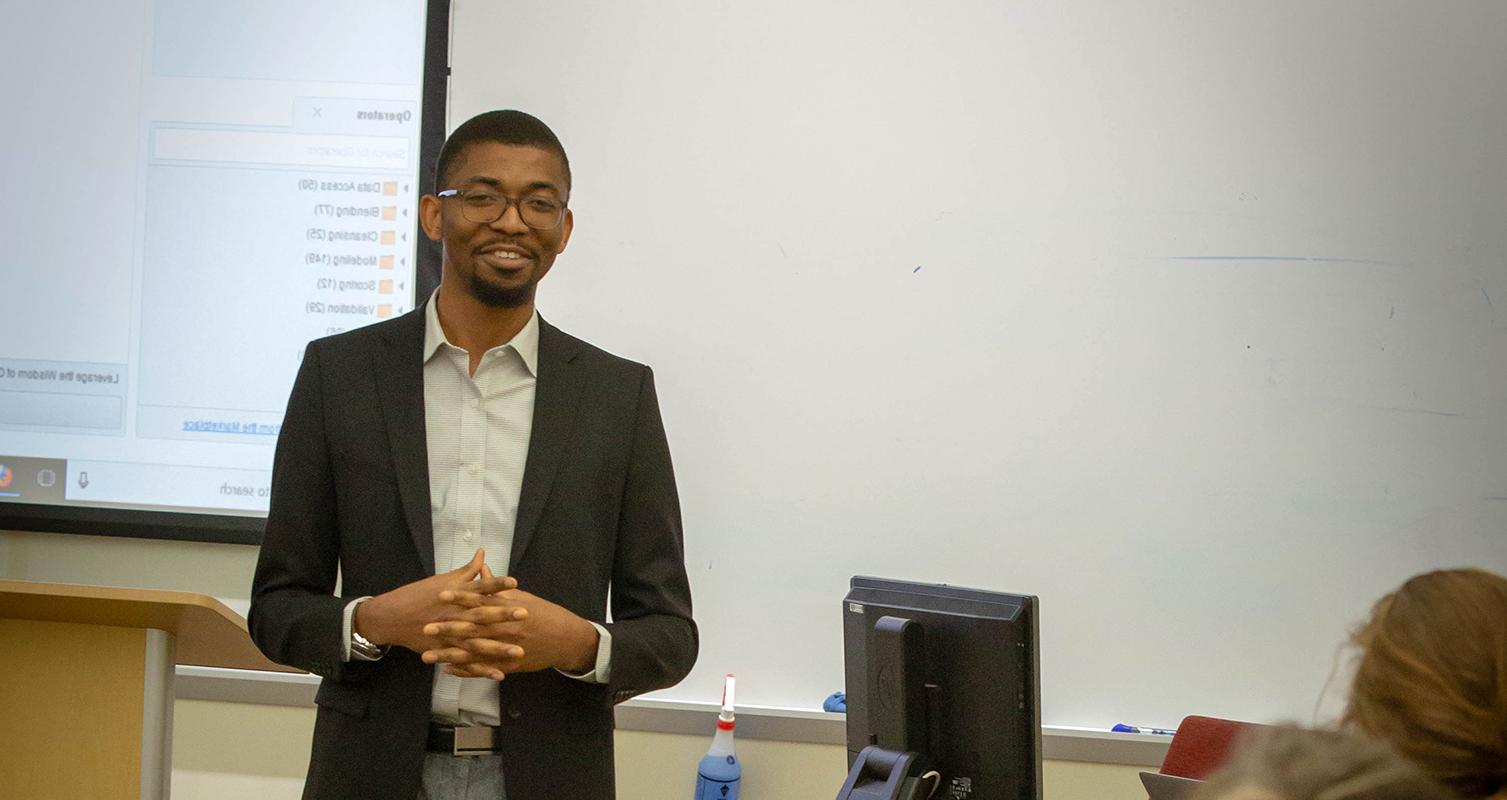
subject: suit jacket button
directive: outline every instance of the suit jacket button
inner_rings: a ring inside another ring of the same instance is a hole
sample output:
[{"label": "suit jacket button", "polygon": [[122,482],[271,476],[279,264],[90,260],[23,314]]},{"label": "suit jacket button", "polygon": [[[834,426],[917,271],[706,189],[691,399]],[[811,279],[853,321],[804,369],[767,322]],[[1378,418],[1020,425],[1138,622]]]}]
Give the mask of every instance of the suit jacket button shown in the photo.
[{"label": "suit jacket button", "polygon": [[522,718],[522,712],[516,707],[509,707],[506,712],[509,718],[516,720]]}]

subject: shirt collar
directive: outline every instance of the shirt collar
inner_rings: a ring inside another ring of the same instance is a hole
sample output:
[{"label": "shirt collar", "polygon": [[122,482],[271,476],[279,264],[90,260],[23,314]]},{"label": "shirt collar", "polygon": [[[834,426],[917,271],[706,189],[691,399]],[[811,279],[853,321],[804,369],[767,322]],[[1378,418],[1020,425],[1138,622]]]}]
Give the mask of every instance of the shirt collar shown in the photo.
[{"label": "shirt collar", "polygon": [[[512,347],[518,354],[531,374],[537,377],[537,368],[539,337],[539,315],[535,310],[525,325],[510,341],[498,347]],[[456,348],[446,337],[438,319],[437,306],[437,288],[426,304],[425,313],[425,331],[423,351],[423,362],[427,363],[444,344]]]}]

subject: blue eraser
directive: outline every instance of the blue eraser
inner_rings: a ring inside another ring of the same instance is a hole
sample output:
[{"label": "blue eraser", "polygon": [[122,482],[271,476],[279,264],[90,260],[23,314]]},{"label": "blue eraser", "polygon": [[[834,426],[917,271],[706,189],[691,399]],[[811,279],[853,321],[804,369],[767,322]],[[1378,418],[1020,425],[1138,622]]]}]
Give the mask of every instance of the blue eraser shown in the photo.
[{"label": "blue eraser", "polygon": [[1122,723],[1117,723],[1109,730],[1112,732],[1139,733],[1138,729],[1132,726]]},{"label": "blue eraser", "polygon": [[828,696],[824,701],[822,707],[825,712],[846,712],[846,700],[844,691],[837,691]]}]

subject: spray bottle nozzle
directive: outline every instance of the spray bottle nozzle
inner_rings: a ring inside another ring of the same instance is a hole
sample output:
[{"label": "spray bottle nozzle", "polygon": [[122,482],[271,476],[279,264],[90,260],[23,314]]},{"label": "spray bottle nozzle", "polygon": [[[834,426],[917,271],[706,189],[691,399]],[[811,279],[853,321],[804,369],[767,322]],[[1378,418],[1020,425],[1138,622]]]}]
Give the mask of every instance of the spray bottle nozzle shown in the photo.
[{"label": "spray bottle nozzle", "polygon": [[735,683],[735,677],[729,673],[725,678],[721,708],[718,718],[718,728],[730,730],[734,727],[735,721],[734,701]]}]

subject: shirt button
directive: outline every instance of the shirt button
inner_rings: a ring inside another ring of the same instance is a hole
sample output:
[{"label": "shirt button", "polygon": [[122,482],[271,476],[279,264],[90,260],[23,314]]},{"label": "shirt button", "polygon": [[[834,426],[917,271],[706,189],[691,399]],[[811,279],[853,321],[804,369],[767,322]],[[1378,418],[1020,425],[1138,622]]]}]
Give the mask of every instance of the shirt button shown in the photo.
[{"label": "shirt button", "polygon": [[467,470],[469,474],[474,475],[472,476],[479,474],[480,470],[480,466],[473,464],[467,466]]},{"label": "shirt button", "polygon": [[479,408],[480,404],[479,399],[471,399],[469,402],[470,407],[474,409],[475,408]]},{"label": "shirt button", "polygon": [[466,530],[464,534],[464,538],[467,542],[474,541],[476,537],[474,532],[470,530]]},{"label": "shirt button", "polygon": [[521,718],[522,714],[521,710],[516,707],[509,707],[506,712],[508,717],[515,720]]}]

